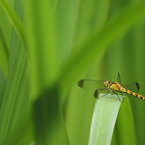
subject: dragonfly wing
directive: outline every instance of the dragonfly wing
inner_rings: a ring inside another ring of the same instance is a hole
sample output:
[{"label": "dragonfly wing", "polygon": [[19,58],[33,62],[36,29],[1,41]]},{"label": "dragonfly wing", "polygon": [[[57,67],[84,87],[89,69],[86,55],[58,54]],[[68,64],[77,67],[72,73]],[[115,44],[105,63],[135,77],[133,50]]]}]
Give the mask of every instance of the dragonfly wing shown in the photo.
[{"label": "dragonfly wing", "polygon": [[102,93],[106,93],[107,95],[107,90],[109,89],[105,88],[102,88],[104,89],[99,89],[95,90],[94,95],[94,97],[98,99],[99,97],[98,96],[100,92]]},{"label": "dragonfly wing", "polygon": [[118,73],[117,82],[119,82],[121,85],[121,79],[119,71]]},{"label": "dragonfly wing", "polygon": [[91,90],[96,90],[102,88],[100,89],[105,88],[104,85],[104,81],[99,81],[87,79],[82,79],[78,81],[78,86],[84,89]]},{"label": "dragonfly wing", "polygon": [[132,82],[134,83],[128,83],[130,84],[123,85],[123,87],[129,90],[137,93],[139,91],[140,87],[138,83],[136,82]]}]

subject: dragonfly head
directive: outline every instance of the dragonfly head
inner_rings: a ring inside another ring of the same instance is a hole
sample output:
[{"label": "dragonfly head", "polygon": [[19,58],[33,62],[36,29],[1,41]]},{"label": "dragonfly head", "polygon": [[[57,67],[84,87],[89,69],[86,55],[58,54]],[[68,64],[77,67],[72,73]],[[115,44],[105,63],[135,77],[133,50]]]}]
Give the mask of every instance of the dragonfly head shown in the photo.
[{"label": "dragonfly head", "polygon": [[109,81],[105,81],[104,84],[105,87],[108,87],[113,83]]}]

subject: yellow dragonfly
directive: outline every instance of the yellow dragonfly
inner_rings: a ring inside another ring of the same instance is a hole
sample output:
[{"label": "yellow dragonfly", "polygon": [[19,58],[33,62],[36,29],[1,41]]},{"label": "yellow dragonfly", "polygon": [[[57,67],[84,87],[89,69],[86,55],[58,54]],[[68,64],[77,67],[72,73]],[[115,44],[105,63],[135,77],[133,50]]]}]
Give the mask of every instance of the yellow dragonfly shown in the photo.
[{"label": "yellow dragonfly", "polygon": [[94,95],[95,98],[98,98],[98,92],[101,91],[105,91],[106,93],[106,94],[102,96],[106,96],[109,93],[116,94],[118,97],[120,101],[120,99],[118,93],[122,93],[121,94],[123,97],[123,93],[134,96],[143,100],[145,100],[145,97],[134,92],[138,92],[140,88],[139,84],[136,82],[131,83],[126,85],[122,85],[121,82],[120,75],[118,72],[117,82],[107,81],[99,81],[86,79],[82,79],[78,81],[78,86],[84,89],[93,90],[95,90]]}]

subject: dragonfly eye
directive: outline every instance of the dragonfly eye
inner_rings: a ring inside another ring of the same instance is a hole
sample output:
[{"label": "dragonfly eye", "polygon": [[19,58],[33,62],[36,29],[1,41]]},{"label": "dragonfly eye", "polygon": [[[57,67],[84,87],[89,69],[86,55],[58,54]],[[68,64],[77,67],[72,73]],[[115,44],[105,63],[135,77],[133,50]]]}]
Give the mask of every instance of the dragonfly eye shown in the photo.
[{"label": "dragonfly eye", "polygon": [[104,84],[105,88],[106,87],[110,86],[110,81],[105,81]]}]

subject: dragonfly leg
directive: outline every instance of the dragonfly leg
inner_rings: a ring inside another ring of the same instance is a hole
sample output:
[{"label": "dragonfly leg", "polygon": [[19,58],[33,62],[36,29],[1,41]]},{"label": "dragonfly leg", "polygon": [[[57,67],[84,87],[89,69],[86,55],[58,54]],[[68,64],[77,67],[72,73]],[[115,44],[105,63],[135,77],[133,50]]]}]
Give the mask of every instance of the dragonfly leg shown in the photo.
[{"label": "dragonfly leg", "polygon": [[[121,102],[122,102],[122,101],[119,96],[118,93],[114,92],[116,91],[111,91],[114,93],[111,95],[116,94],[118,98]],[[122,99],[123,97],[123,93],[119,91],[121,93]]]},{"label": "dragonfly leg", "polygon": [[111,91],[108,90],[106,94],[105,94],[100,97],[103,97],[107,95],[109,95],[107,94]]},{"label": "dragonfly leg", "polygon": [[[95,92],[94,92],[94,97],[98,99],[98,92],[99,90],[107,90],[106,88],[103,88],[103,89],[97,89],[97,90],[95,90]],[[109,93],[109,89],[105,95],[103,95],[104,96],[107,95]],[[102,96],[101,97],[102,97]]]},{"label": "dragonfly leg", "polygon": [[121,103],[123,100],[124,102],[123,94],[121,91],[120,93],[122,97]]}]

